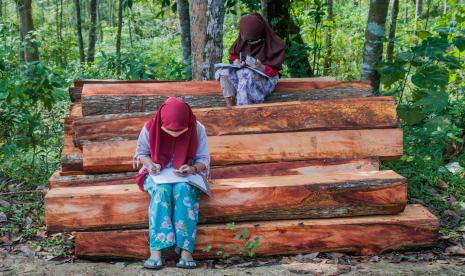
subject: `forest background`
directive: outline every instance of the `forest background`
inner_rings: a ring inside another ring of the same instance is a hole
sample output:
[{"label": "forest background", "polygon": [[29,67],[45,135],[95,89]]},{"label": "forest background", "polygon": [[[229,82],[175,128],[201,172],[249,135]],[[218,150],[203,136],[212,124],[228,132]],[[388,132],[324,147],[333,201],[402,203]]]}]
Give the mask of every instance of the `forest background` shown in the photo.
[{"label": "forest background", "polygon": [[[186,30],[185,11],[189,12],[187,0],[34,0],[0,1],[0,238],[0,242],[32,240],[33,248],[49,247],[56,256],[65,253],[60,245],[63,241],[55,237],[33,241],[37,236],[44,236],[43,205],[43,194],[47,189],[47,180],[59,166],[60,151],[63,146],[63,123],[71,104],[66,90],[74,79],[125,79],[183,80],[209,78],[208,72],[200,72],[191,58],[195,50],[189,48],[190,42],[197,35],[196,30]],[[465,127],[465,77],[464,72],[465,46],[465,0],[378,0],[384,8],[374,12],[374,16],[386,20],[386,32],[381,34],[383,47],[382,60],[376,64],[377,79],[382,83],[377,94],[394,96],[404,135],[405,154],[401,159],[383,164],[384,169],[392,169],[409,179],[409,201],[426,205],[441,218],[441,231],[451,239],[458,238],[465,230],[465,153],[464,149]],[[371,57],[364,49],[370,0],[337,1],[327,0],[272,1],[236,0],[207,0],[212,21],[217,44],[212,51],[218,59],[227,60],[229,47],[237,36],[239,17],[252,11],[262,12],[279,35],[287,42],[287,57],[281,77],[332,76],[339,80],[361,80],[363,62]]]}]

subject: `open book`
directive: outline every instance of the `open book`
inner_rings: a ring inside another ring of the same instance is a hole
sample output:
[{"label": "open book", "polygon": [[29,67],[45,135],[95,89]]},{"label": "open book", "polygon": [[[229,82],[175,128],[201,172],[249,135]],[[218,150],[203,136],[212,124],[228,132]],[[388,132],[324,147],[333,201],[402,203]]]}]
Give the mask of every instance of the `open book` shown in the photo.
[{"label": "open book", "polygon": [[215,67],[215,69],[224,68],[231,68],[238,69],[238,70],[242,68],[247,68],[265,77],[270,78],[272,78],[263,72],[254,68],[248,66],[242,67],[240,65],[236,64],[230,64],[218,63],[214,65]]},{"label": "open book", "polygon": [[203,175],[198,173],[189,175],[185,177],[175,175],[173,168],[165,168],[157,175],[153,175],[149,174],[155,184],[171,184],[175,183],[186,182],[191,185],[196,187],[206,194],[211,197],[212,196],[211,191],[208,186],[207,181]]}]

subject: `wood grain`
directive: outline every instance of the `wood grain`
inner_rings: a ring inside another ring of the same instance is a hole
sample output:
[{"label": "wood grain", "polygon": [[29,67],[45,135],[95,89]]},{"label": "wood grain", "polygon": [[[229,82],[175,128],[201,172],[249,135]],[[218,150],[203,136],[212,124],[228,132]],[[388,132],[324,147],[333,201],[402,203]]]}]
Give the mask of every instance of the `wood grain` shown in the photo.
[{"label": "wood grain", "polygon": [[[262,134],[233,135],[229,136],[212,136],[208,138],[208,144],[212,165],[223,165],[289,161],[319,159],[355,159],[371,157],[379,157],[383,160],[393,159],[402,155],[403,148],[402,129],[367,129],[362,130],[311,131],[305,132],[293,132]],[[83,144],[83,163],[84,171],[88,173],[102,173],[125,172],[133,170],[132,165],[132,159],[135,151],[136,140],[129,141],[94,142]]]},{"label": "wood grain", "polygon": [[65,130],[64,141],[64,146],[61,152],[60,162],[61,164],[61,169],[63,172],[74,171],[83,171],[83,157],[82,150],[74,145],[73,139],[73,135],[66,132]]},{"label": "wood grain", "polygon": [[[261,104],[245,106],[239,106],[232,108],[209,108],[193,109],[198,121],[204,125],[209,136],[256,133],[286,132],[309,130],[358,129],[384,128],[397,127],[396,107],[392,97],[368,97],[345,99]],[[137,139],[142,127],[152,116],[152,112],[144,113],[114,114],[108,115],[88,116],[77,119],[74,123],[75,139],[79,145],[91,141],[122,140]]]},{"label": "wood grain", "polygon": [[[297,175],[213,180],[211,184],[213,198],[202,195],[199,222],[216,222],[316,218],[341,217],[380,214],[394,214],[402,211],[406,203],[406,179],[392,171],[371,171],[373,172],[333,173],[317,175]],[[66,231],[96,229],[115,229],[139,227],[148,225],[147,213],[149,201],[148,194],[140,191],[136,184],[90,186],[83,189],[79,187],[50,189],[45,198],[46,214],[45,218],[48,231]]]},{"label": "wood grain", "polygon": [[[236,223],[239,232],[242,228],[248,229],[251,238],[260,237],[260,245],[256,251],[256,256],[303,254],[313,252],[348,252],[366,255],[375,255],[394,250],[432,246],[437,242],[439,223],[436,217],[421,205],[408,205],[403,213],[396,215],[375,216],[346,218],[295,220],[258,222]],[[122,231],[83,232],[75,232],[75,252],[78,257],[89,258],[101,257],[110,258],[132,258],[141,259],[149,256],[148,230],[124,230]],[[242,244],[233,238],[235,233],[224,224],[214,224],[212,225],[199,225],[197,231],[196,247],[194,253],[194,258],[218,258],[214,252],[223,244],[227,250],[232,243],[242,247]],[[208,253],[203,251],[204,247],[212,245],[212,250]],[[237,252],[229,252],[234,256]]]},{"label": "wood grain", "polygon": [[[369,158],[357,160],[313,160],[289,162],[266,163],[262,164],[238,165],[214,167],[211,168],[211,179],[237,178],[267,176],[298,175],[298,174],[307,175],[317,175],[331,172],[334,173],[363,171],[372,171],[379,170],[379,161],[376,159]],[[57,171],[49,178],[49,188],[58,188],[80,186],[93,186],[106,185],[129,184],[133,183],[136,172],[119,173],[109,174],[84,174],[69,176],[63,176],[62,172]]]},{"label": "wood grain", "polygon": [[[187,82],[153,83],[149,84],[143,83],[115,84],[92,84],[84,85],[82,96],[84,116],[107,114],[113,114],[154,111],[170,96],[174,96],[181,97],[194,108],[199,108],[225,106],[224,100],[220,88],[219,83],[214,81],[193,81]],[[277,102],[303,100],[334,99],[372,96],[370,85],[366,82],[345,82],[323,79],[318,79],[313,81],[294,79],[284,79],[279,81],[273,94],[267,98],[267,102]]]}]

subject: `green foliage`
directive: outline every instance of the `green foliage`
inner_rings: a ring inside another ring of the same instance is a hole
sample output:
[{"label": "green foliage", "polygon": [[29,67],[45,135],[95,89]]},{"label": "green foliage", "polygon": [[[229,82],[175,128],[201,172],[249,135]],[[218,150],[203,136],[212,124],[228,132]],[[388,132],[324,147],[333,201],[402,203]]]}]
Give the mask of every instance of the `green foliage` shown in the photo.
[{"label": "green foliage", "polygon": [[[259,248],[260,244],[260,237],[255,237],[251,239],[247,228],[238,229],[234,222],[226,225],[229,229],[233,231],[234,235],[234,240],[238,241],[239,245],[235,243],[228,246],[227,250],[225,245],[221,245],[215,250],[215,254],[224,258],[230,257],[231,252],[235,251],[238,254],[245,256],[252,257],[255,255],[255,251]],[[208,253],[213,249],[211,245],[207,245],[203,250],[203,251]]]}]

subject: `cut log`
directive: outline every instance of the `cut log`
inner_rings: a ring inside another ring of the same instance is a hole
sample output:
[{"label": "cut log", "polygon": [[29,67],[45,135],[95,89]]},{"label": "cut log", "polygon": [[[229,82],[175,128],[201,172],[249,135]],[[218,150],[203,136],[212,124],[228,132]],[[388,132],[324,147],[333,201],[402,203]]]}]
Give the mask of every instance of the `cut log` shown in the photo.
[{"label": "cut log", "polygon": [[[96,115],[154,111],[170,96],[174,96],[181,97],[194,108],[216,107],[225,105],[218,81],[208,81],[198,82],[192,81],[188,82],[154,83],[150,84],[141,83],[119,84],[86,84],[82,90],[83,116]],[[297,79],[283,79],[278,82],[275,90],[272,95],[266,99],[270,102],[275,102],[305,100],[334,99],[371,96],[371,89],[369,83],[365,82],[345,82],[321,79],[314,81],[300,81]]]},{"label": "cut log", "polygon": [[61,170],[64,172],[68,172],[72,171],[74,172],[79,171],[83,172],[83,159],[82,150],[74,145],[73,139],[73,135],[66,133],[68,131],[65,131],[64,140],[64,147],[62,151],[60,160],[61,164]]},{"label": "cut log", "polygon": [[[208,136],[256,133],[286,132],[307,130],[334,129],[364,129],[397,127],[396,107],[392,97],[368,97],[347,99],[295,102],[261,104],[246,106],[239,106],[232,109],[226,108],[215,108],[193,109],[196,117],[206,128]],[[88,116],[76,120],[74,124],[76,141],[79,145],[91,141],[120,140],[137,139],[142,127],[151,117],[153,113],[130,113],[128,114],[120,114]]]},{"label": "cut log", "polygon": [[[396,214],[404,209],[406,202],[406,179],[392,171],[375,171],[371,172],[324,174],[316,176],[297,175],[215,180],[211,183],[213,198],[202,195],[199,218],[199,222],[218,222],[289,219],[339,217],[381,214]],[[142,227],[148,225],[147,213],[149,202],[148,194],[140,191],[135,183],[129,185],[95,186],[51,189],[45,197],[46,215],[46,223],[48,231],[66,231],[96,229],[113,229]]]},{"label": "cut log", "polygon": [[[212,165],[223,165],[289,161],[319,159],[355,159],[371,157],[379,157],[383,160],[395,159],[403,154],[402,129],[368,129],[363,130],[312,131],[306,132],[295,132],[222,136],[212,136],[207,139],[210,152]],[[136,140],[129,141],[94,142],[83,144],[83,155],[84,171],[88,173],[107,173],[132,171],[132,159],[135,151]]]},{"label": "cut log", "polygon": [[[258,164],[229,166],[225,167],[213,167],[211,170],[211,179],[237,178],[267,176],[298,175],[298,174],[307,175],[316,175],[328,173],[336,173],[379,170],[379,161],[375,159],[363,159],[359,160],[315,160]],[[49,184],[50,188],[57,188],[81,186],[93,186],[106,185],[129,184],[133,184],[136,172],[110,174],[88,175],[63,176],[59,171],[56,171],[49,180]]]},{"label": "cut log", "polygon": [[88,80],[75,80],[74,82],[74,86],[69,88],[68,90],[71,101],[74,102],[79,101],[81,98],[82,91],[84,84],[115,84],[136,83],[151,83],[168,82],[172,82],[167,80],[166,81],[154,80],[109,80],[111,79],[104,80],[90,79]]},{"label": "cut log", "polygon": [[77,103],[73,103],[71,107],[69,116],[66,119],[65,117],[64,125],[64,129],[66,133],[70,134],[74,134],[73,124],[78,118],[82,118],[82,106],[80,102],[75,102]]},{"label": "cut log", "polygon": [[[408,205],[404,212],[397,215],[375,216],[346,218],[296,220],[240,223],[236,224],[238,231],[233,231],[225,224],[209,225],[198,225],[196,244],[194,258],[218,258],[215,252],[222,246],[233,255],[237,255],[236,250],[231,250],[230,246],[234,244],[240,247],[244,246],[244,241],[234,239],[234,235],[242,229],[248,229],[251,238],[260,237],[259,248],[255,251],[257,256],[304,254],[312,252],[349,252],[366,255],[375,255],[394,250],[432,246],[436,243],[438,235],[439,225],[438,219],[425,208],[419,205]],[[131,258],[142,259],[149,256],[148,230],[128,230],[125,231],[75,232],[75,252],[78,257],[91,258],[101,257],[110,258]],[[202,249],[209,246],[213,247],[208,253]]]}]

